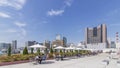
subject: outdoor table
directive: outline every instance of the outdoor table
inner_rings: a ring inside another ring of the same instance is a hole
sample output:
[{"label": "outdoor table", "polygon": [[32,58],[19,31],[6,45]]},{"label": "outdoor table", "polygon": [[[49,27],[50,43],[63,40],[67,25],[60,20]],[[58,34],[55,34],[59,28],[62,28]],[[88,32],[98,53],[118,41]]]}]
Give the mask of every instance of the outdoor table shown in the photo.
[{"label": "outdoor table", "polygon": [[54,58],[58,61],[59,60],[63,60],[63,56],[57,56]]}]

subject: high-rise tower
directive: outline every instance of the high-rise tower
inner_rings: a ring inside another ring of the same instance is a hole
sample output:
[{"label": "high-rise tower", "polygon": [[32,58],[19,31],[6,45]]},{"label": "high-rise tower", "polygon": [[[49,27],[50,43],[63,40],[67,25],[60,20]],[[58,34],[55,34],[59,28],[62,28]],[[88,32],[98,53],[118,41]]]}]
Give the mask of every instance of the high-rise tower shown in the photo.
[{"label": "high-rise tower", "polygon": [[99,43],[106,43],[107,41],[107,28],[105,24],[102,24],[96,27],[90,28],[86,28],[86,35],[85,33],[86,37],[85,35],[86,39],[86,44],[90,44]]},{"label": "high-rise tower", "polygon": [[109,46],[107,44],[107,28],[105,24],[102,24],[96,27],[90,28],[86,28],[86,29],[85,33],[86,31],[85,37],[86,43],[86,47],[92,49],[100,49],[109,48]]}]

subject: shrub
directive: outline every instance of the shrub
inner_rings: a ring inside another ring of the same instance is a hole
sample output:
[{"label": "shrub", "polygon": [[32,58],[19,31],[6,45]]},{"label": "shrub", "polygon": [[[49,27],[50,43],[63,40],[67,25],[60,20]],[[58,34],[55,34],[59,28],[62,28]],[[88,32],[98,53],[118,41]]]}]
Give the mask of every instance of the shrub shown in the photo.
[{"label": "shrub", "polygon": [[31,54],[33,54],[33,52],[34,48],[31,48]]},{"label": "shrub", "polygon": [[49,53],[48,56],[49,59],[53,59],[54,58],[53,53]]},{"label": "shrub", "polygon": [[23,55],[27,55],[28,53],[27,47],[25,47],[23,51]]},{"label": "shrub", "polygon": [[52,55],[53,53],[53,49],[51,47],[50,52]]},{"label": "shrub", "polygon": [[21,60],[29,60],[29,55],[22,55],[21,58]]},{"label": "shrub", "polygon": [[0,56],[0,62],[9,62],[18,61],[29,60],[30,57],[35,57],[35,54],[21,55],[23,54],[14,54],[16,55],[6,56]]},{"label": "shrub", "polygon": [[8,56],[11,56],[11,46],[9,46],[8,51]]},{"label": "shrub", "polygon": [[40,49],[38,47],[37,52],[39,55],[40,53]]}]

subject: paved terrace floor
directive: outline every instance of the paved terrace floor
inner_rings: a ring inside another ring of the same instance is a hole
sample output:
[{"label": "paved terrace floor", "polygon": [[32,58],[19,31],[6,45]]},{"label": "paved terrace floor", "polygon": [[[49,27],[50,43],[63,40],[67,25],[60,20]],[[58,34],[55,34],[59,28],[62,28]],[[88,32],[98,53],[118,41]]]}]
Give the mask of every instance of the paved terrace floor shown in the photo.
[{"label": "paved terrace floor", "polygon": [[0,68],[120,68],[119,64],[118,66],[116,62],[118,60],[113,60],[113,59],[109,61],[111,62],[107,65],[103,64],[102,60],[107,59],[105,58],[109,55],[105,54],[99,54],[101,55],[86,57],[73,59],[69,59],[67,58],[63,61],[48,60],[47,61],[42,63],[42,64],[35,65],[32,63],[28,63],[18,64],[5,66],[1,66]]}]

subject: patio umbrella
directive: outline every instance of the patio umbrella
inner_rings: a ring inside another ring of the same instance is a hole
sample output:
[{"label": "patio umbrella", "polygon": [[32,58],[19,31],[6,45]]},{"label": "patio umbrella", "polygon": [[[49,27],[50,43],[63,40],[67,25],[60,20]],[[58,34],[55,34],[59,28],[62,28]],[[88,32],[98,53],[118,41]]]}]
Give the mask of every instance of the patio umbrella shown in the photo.
[{"label": "patio umbrella", "polygon": [[32,48],[36,48],[35,52],[38,48],[40,48],[40,49],[44,54],[44,50],[46,47],[42,45],[36,44],[29,47]]},{"label": "patio umbrella", "polygon": [[59,46],[55,48],[53,49],[56,49],[59,53],[61,49],[63,52],[65,48],[63,46]]},{"label": "patio umbrella", "polygon": [[75,51],[76,48],[74,47],[70,47],[72,46],[65,48],[67,51]]},{"label": "patio umbrella", "polygon": [[66,49],[64,47],[60,46],[57,47],[53,49]]},{"label": "patio umbrella", "polygon": [[45,49],[46,47],[42,45],[37,44],[35,45],[30,46],[30,48],[40,48]]},{"label": "patio umbrella", "polygon": [[76,50],[82,50],[82,48],[76,48]]},{"label": "patio umbrella", "polygon": [[75,47],[66,47],[68,48],[64,48],[67,50],[75,50]]}]

